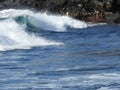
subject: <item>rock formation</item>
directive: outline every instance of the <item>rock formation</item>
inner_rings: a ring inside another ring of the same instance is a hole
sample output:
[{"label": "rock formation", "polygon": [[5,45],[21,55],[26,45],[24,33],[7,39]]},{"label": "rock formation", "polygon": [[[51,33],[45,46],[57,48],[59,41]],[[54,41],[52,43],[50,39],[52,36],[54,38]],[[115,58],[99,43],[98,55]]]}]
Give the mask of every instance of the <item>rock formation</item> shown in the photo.
[{"label": "rock formation", "polygon": [[8,8],[33,8],[37,10],[44,11],[48,11],[54,13],[65,15],[65,14],[70,16],[71,17],[78,19],[84,20],[90,22],[106,22],[106,19],[105,18],[107,14],[111,14],[111,12],[115,13],[119,12],[120,14],[120,0],[0,0],[0,7],[1,9]]}]

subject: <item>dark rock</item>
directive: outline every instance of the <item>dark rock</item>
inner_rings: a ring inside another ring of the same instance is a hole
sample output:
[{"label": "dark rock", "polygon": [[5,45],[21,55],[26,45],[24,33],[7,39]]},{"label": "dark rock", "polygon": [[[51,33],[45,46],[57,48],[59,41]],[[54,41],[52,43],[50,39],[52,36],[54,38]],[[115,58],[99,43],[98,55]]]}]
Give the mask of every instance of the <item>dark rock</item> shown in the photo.
[{"label": "dark rock", "polygon": [[114,20],[115,25],[116,24],[120,24],[120,16]]},{"label": "dark rock", "polygon": [[119,12],[120,14],[120,0],[113,0],[112,7],[112,12],[114,13]]},{"label": "dark rock", "polygon": [[109,12],[111,11],[115,13],[118,12],[120,13],[120,0],[0,0],[0,7],[1,9],[10,8],[28,8],[33,9],[33,8],[40,11],[46,11],[54,13],[59,14],[65,15],[66,14],[70,16],[71,17],[78,19],[87,20],[85,21],[89,20],[87,21],[103,22],[105,19],[105,15],[107,15],[103,13]]}]

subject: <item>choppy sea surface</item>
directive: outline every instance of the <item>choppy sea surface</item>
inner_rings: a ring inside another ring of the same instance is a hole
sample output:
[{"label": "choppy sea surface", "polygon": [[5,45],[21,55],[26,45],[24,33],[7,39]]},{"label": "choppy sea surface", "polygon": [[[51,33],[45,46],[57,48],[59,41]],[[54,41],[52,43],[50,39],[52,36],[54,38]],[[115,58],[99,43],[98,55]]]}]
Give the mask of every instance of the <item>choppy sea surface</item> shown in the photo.
[{"label": "choppy sea surface", "polygon": [[120,90],[120,25],[95,24],[88,23],[76,20],[66,16],[54,15],[43,13],[26,10],[7,9],[0,11],[0,90]]}]

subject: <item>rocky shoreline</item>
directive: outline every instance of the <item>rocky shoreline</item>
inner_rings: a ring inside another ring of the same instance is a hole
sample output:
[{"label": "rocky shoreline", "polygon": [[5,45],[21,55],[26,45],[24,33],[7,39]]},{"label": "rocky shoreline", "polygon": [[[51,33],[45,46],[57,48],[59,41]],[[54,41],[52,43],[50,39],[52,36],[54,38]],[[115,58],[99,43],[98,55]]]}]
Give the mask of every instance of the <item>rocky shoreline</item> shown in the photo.
[{"label": "rocky shoreline", "polygon": [[41,11],[46,11],[57,14],[66,15],[67,15],[73,18],[81,20],[88,22],[101,23],[114,23],[119,24],[120,22],[120,0],[0,0],[0,9],[11,8],[28,8],[33,9],[31,8]]}]

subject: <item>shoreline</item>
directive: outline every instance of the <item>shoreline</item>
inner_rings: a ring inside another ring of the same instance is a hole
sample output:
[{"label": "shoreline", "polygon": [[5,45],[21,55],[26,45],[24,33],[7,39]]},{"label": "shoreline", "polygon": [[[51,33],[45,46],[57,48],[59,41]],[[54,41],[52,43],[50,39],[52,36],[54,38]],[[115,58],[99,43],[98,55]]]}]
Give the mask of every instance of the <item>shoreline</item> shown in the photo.
[{"label": "shoreline", "polygon": [[87,22],[100,23],[106,23],[111,24],[115,23],[116,24],[120,24],[120,14],[119,14],[115,14],[119,12],[120,13],[120,0],[105,0],[107,1],[101,0],[70,0],[43,0],[45,1],[39,0],[14,0],[3,0],[1,1],[0,2],[0,8],[1,10],[6,9],[11,9],[9,8],[18,9],[28,9],[38,11],[43,11],[41,12],[47,11],[54,14],[66,15],[73,18]]}]

